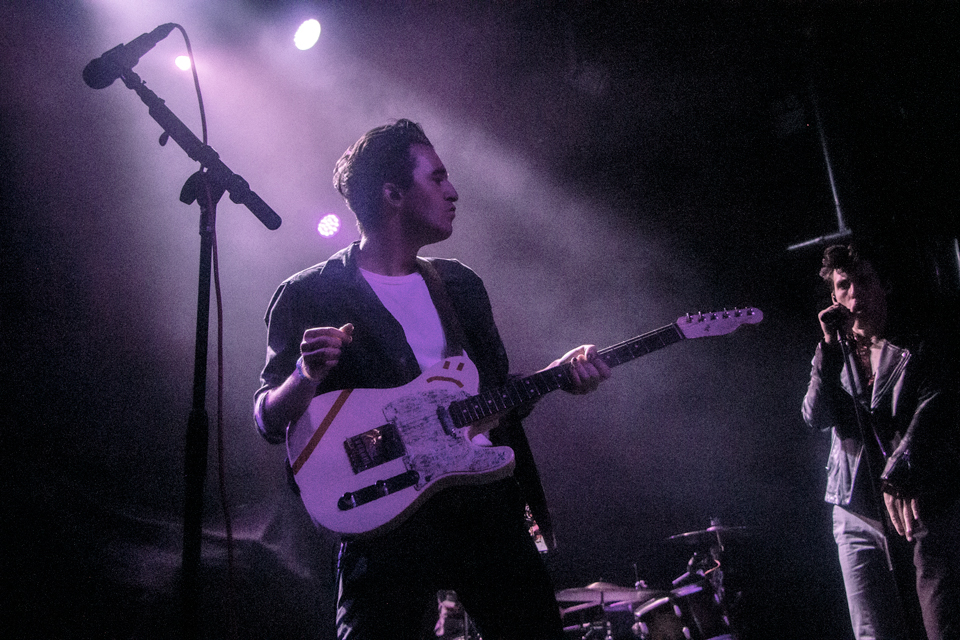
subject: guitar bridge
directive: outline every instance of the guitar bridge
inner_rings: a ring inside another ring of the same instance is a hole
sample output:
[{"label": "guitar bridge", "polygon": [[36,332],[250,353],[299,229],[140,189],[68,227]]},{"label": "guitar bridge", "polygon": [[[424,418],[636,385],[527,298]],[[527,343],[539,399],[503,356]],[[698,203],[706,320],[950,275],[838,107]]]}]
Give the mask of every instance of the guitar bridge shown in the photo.
[{"label": "guitar bridge", "polygon": [[419,475],[416,471],[410,470],[403,473],[360,489],[354,492],[347,492],[337,501],[337,506],[340,511],[347,511],[376,500],[406,488],[415,487],[420,480]]},{"label": "guitar bridge", "polygon": [[344,447],[354,473],[357,474],[403,456],[406,452],[400,435],[395,425],[388,423],[344,440]]}]

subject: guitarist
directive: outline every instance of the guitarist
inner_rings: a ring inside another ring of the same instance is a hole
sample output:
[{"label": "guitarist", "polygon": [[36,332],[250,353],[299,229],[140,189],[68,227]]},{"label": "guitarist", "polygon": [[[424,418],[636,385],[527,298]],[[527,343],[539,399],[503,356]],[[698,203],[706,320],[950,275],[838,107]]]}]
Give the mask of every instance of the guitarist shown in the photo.
[{"label": "guitarist", "polygon": [[[365,133],[337,162],[333,182],[357,217],[361,239],[324,262],[292,276],[279,286],[269,306],[267,359],[255,401],[255,422],[269,443],[284,442],[286,426],[300,417],[316,395],[347,388],[392,388],[407,384],[444,357],[466,354],[479,369],[481,389],[497,387],[508,381],[508,361],[482,280],[459,261],[417,257],[422,247],[447,239],[452,233],[458,195],[442,162],[419,125],[406,119]],[[514,476],[479,486],[457,486],[440,491],[395,529],[372,539],[342,541],[338,562],[337,636],[342,640],[415,639],[422,635],[424,611],[432,608],[438,589],[454,589],[486,640],[563,638],[561,623],[551,581],[524,521],[524,505],[529,504],[541,528],[550,536],[550,522],[540,481],[519,418],[514,412],[501,419],[500,425],[474,439],[512,447],[517,461]],[[611,374],[592,344],[573,349],[550,366],[569,363],[573,370],[570,393],[588,393]]]}]

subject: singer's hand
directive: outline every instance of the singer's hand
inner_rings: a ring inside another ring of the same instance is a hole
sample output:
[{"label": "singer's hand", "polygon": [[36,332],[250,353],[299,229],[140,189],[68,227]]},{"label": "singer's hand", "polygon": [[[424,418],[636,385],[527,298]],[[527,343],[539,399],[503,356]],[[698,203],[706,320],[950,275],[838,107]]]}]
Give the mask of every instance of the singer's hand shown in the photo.
[{"label": "singer's hand", "polygon": [[897,533],[910,541],[914,541],[914,535],[922,526],[916,498],[897,498],[888,493],[883,493],[885,504],[893,525]]},{"label": "singer's hand", "polygon": [[828,344],[833,344],[836,339],[836,335],[838,331],[845,333],[849,332],[853,323],[853,316],[845,307],[838,303],[834,303],[833,305],[821,311],[818,315],[824,337],[824,341]]}]

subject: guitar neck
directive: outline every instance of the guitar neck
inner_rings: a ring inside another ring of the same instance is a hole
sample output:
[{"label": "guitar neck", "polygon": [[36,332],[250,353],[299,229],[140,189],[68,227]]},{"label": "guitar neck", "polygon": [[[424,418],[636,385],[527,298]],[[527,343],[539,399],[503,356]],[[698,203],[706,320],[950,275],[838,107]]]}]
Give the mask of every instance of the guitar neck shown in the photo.
[{"label": "guitar neck", "polygon": [[[534,401],[551,392],[574,384],[570,364],[563,364],[511,382],[498,389],[484,391],[474,396],[451,403],[447,410],[455,426],[463,427]],[[674,323],[601,350],[597,354],[610,367],[617,366],[680,341],[685,337]]]}]

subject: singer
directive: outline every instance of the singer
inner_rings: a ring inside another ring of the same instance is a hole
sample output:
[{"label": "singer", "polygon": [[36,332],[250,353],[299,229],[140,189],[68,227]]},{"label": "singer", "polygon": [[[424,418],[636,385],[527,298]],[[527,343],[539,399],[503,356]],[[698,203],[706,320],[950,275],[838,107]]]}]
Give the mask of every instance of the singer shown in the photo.
[{"label": "singer", "polygon": [[832,432],[825,500],[833,505],[833,526],[853,629],[857,640],[922,638],[925,630],[928,640],[960,639],[960,422],[958,418],[958,371],[955,332],[935,328],[936,319],[908,312],[907,286],[894,297],[883,255],[855,245],[829,247],[825,250],[820,275],[830,287],[832,304],[818,314],[823,336],[814,356],[809,384],[802,406],[802,417],[811,428]]}]

